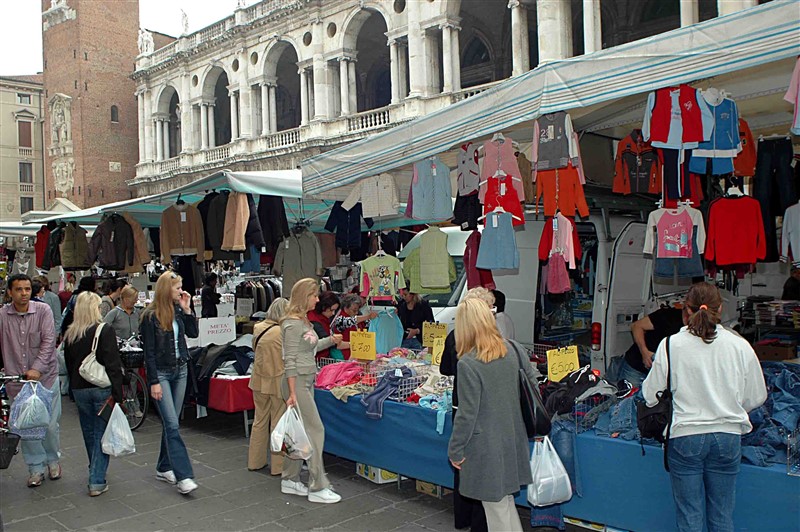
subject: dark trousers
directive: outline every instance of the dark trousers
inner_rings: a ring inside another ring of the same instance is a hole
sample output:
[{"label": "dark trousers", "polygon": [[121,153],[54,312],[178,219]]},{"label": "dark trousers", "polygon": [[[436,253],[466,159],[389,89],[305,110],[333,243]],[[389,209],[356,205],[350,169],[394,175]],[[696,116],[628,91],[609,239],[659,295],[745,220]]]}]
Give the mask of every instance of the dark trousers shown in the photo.
[{"label": "dark trousers", "polygon": [[775,140],[763,140],[758,142],[758,151],[755,175],[753,179],[753,195],[760,203],[766,236],[767,252],[765,262],[776,262],[779,257],[777,242],[775,216],[783,216],[786,209],[797,201],[796,192],[794,188],[791,163],[793,155],[792,142],[788,139],[779,139]]},{"label": "dark trousers", "polygon": [[[453,495],[454,505],[454,528],[459,529],[470,528],[471,532],[488,532],[488,529],[485,512],[481,501],[461,496],[459,489],[460,479],[460,471],[454,468],[454,491]],[[457,409],[453,409],[452,414],[454,420],[457,413]]]}]

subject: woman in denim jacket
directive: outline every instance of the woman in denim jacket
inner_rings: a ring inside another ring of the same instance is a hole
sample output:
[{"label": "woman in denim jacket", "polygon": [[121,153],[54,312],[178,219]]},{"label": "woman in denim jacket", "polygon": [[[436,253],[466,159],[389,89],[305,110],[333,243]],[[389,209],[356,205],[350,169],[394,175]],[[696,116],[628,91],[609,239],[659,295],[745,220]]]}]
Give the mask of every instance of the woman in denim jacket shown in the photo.
[{"label": "woman in denim jacket", "polygon": [[197,489],[191,464],[186,447],[179,432],[179,418],[186,388],[188,353],[185,337],[197,338],[198,334],[197,322],[190,309],[190,295],[182,289],[182,278],[173,272],[165,272],[157,280],[153,302],[144,311],[140,328],[145,354],[145,361],[150,392],[158,407],[163,427],[160,452],[156,470],[156,479],[177,485],[178,491],[185,495]]}]

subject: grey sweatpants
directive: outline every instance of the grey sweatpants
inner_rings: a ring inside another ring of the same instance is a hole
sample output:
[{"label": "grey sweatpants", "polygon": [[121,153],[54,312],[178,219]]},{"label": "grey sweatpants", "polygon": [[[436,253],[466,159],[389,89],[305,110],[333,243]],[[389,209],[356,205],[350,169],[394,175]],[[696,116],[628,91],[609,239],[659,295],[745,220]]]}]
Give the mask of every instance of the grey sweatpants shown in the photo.
[{"label": "grey sweatpants", "polygon": [[[296,376],[295,392],[297,400],[297,407],[300,413],[305,430],[311,442],[312,450],[312,455],[308,461],[309,477],[309,491],[313,492],[322,490],[330,486],[325,471],[322,457],[324,442],[324,428],[314,400],[314,388],[315,374]],[[286,458],[283,465],[282,479],[300,481],[300,476],[303,460],[295,460]],[[284,376],[282,387],[284,398],[288,399],[289,395],[288,383]]]}]

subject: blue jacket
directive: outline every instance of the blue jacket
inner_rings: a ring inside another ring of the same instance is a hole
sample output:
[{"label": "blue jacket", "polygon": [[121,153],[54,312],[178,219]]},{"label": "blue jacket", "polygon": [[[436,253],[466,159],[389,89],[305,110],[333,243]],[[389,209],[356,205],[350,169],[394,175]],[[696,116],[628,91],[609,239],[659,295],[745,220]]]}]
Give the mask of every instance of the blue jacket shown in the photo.
[{"label": "blue jacket", "polygon": [[[362,206],[360,202],[355,204],[353,208],[348,211],[343,208],[341,200],[334,203],[334,204],[324,229],[329,232],[336,232],[336,247],[347,250],[362,248],[361,230]],[[370,229],[373,225],[373,220],[365,217],[364,222]]]},{"label": "blue jacket", "polygon": [[376,332],[376,353],[388,353],[392,348],[399,347],[402,343],[404,336],[403,326],[394,308],[389,308],[379,311],[378,317],[370,321],[368,332]]},{"label": "blue jacket", "polygon": [[179,358],[182,364],[188,361],[189,355],[185,337],[196,338],[199,334],[197,322],[194,315],[185,314],[179,306],[175,304],[175,316],[177,320],[179,331],[178,345],[179,351],[178,357],[175,352],[175,340],[172,327],[165,331],[160,327],[154,313],[149,313],[143,317],[140,326],[140,333],[143,343],[147,378],[150,385],[159,384],[157,371],[173,371],[177,368]]},{"label": "blue jacket", "polygon": [[714,116],[714,128],[709,140],[701,142],[692,153],[689,167],[691,172],[705,175],[707,168],[707,158],[712,160],[712,175],[719,175],[733,172],[733,159],[741,148],[741,143],[738,125],[738,112],[736,104],[733,100],[726,98],[715,106],[708,104]]}]

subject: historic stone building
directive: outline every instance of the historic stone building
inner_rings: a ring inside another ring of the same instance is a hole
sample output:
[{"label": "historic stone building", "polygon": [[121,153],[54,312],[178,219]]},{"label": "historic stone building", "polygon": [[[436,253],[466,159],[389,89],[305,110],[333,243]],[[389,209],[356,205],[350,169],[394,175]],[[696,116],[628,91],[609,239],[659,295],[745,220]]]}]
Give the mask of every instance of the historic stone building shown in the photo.
[{"label": "historic stone building", "polygon": [[0,77],[0,221],[20,220],[20,216],[26,212],[43,208],[44,204],[43,152],[41,119],[43,110],[43,96],[42,74]]},{"label": "historic stone building", "polygon": [[139,24],[138,0],[129,0],[123,3],[116,0],[42,0],[44,87],[45,91],[44,122],[46,204],[50,204],[57,198],[66,198],[83,208],[131,197],[131,192],[125,182],[134,177],[137,162],[138,124],[135,84],[129,77],[137,55],[136,41]]},{"label": "historic stone building", "polygon": [[155,49],[147,33],[140,37],[140,52],[134,73],[139,117],[139,162],[131,183],[139,195],[170,189],[218,169],[283,169],[296,167],[303,158],[383,130],[474,95],[492,84],[536,67],[540,62],[561,59],[640,39],[759,3],[755,0],[264,0],[246,8],[241,1],[231,16],[194,33],[187,33],[163,48]]}]

